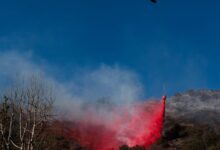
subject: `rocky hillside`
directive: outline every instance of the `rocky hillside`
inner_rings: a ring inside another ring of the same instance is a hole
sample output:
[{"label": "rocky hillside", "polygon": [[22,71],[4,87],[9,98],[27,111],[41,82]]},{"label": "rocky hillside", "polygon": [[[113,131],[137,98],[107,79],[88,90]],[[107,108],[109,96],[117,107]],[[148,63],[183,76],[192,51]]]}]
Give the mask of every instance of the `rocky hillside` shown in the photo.
[{"label": "rocky hillside", "polygon": [[166,112],[167,116],[172,116],[170,117],[174,118],[186,121],[187,120],[195,122],[202,123],[215,124],[220,123],[220,90],[189,90],[189,91],[182,93],[178,93],[173,96],[169,99],[167,103]]},{"label": "rocky hillside", "polygon": [[220,91],[214,90],[190,90],[183,93],[176,94],[170,98],[167,102],[166,112],[166,116],[163,134],[162,138],[155,144],[149,150],[220,150]]}]

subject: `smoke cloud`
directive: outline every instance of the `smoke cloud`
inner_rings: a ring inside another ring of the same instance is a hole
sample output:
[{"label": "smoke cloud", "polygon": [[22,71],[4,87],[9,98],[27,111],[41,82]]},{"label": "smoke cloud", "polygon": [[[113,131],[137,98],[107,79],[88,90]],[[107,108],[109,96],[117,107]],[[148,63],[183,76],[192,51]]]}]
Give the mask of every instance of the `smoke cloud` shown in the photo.
[{"label": "smoke cloud", "polygon": [[[144,94],[143,86],[139,80],[137,74],[131,70],[125,69],[117,65],[113,66],[101,65],[95,69],[91,70],[84,70],[79,73],[77,72],[73,74],[71,79],[67,81],[63,80],[62,82],[57,79],[56,78],[51,70],[59,70],[56,68],[46,64],[42,65],[32,60],[35,59],[32,53],[20,54],[15,51],[9,51],[11,52],[0,53],[0,73],[1,81],[0,79],[1,86],[0,88],[7,86],[6,83],[23,78],[27,78],[33,75],[38,75],[42,77],[49,84],[54,88],[54,92],[57,99],[57,104],[68,108],[70,103],[82,103],[82,102],[87,104],[97,102],[97,101],[108,100],[109,103],[116,105],[126,105],[143,98]],[[60,71],[54,72],[56,73]]]},{"label": "smoke cloud", "polygon": [[121,145],[126,144],[130,146],[143,145],[147,147],[160,137],[163,119],[163,107],[161,102],[143,102],[144,90],[142,85],[136,73],[130,70],[121,67],[117,65],[114,66],[102,65],[95,69],[91,70],[84,70],[79,73],[73,74],[73,78],[67,81],[63,80],[63,82],[59,81],[53,73],[51,65],[45,65],[43,66],[38,63],[33,61],[33,54],[20,54],[16,52],[5,52],[0,55],[0,81],[2,89],[11,81],[20,77],[29,77],[37,74],[44,78],[45,81],[53,87],[56,100],[55,105],[59,120],[64,121],[68,120],[69,122],[68,126],[69,130],[66,136],[93,150],[99,150],[116,149]]}]

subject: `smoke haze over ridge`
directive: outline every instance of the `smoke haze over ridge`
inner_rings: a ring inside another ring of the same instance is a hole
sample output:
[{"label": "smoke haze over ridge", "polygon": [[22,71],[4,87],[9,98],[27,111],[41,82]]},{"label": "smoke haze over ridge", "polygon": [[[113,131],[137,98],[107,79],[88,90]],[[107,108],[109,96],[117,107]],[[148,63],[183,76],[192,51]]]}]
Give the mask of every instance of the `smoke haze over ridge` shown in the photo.
[{"label": "smoke haze over ridge", "polygon": [[45,63],[43,65],[34,60],[34,56],[31,52],[29,53],[21,54],[15,51],[5,52],[0,54],[0,75],[1,79],[0,81],[2,88],[6,86],[12,81],[20,78],[24,78],[29,77],[33,75],[38,75],[45,79],[54,89],[55,96],[57,100],[57,104],[65,107],[69,107],[73,103],[78,106],[81,102],[91,103],[98,100],[105,99],[117,105],[122,104],[128,104],[134,101],[143,99],[144,95],[144,90],[143,86],[140,81],[137,74],[131,70],[125,69],[117,65],[113,66],[104,65],[104,64],[97,68],[92,70],[84,70],[79,73],[73,74],[73,78],[67,81],[61,81],[54,76],[55,73],[63,73],[54,66],[51,66]]}]

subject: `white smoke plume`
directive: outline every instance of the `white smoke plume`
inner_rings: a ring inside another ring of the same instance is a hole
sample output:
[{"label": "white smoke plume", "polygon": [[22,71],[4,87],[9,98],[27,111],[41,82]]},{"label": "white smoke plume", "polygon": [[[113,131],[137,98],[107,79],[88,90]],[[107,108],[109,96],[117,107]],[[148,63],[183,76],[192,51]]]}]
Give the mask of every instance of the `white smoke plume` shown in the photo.
[{"label": "white smoke plume", "polygon": [[[73,118],[80,118],[83,112],[83,108],[87,106],[91,106],[96,107],[96,111],[101,111],[100,114],[105,114],[107,109],[110,105],[128,105],[136,100],[140,100],[143,96],[143,87],[138,78],[137,74],[131,70],[125,69],[117,65],[113,66],[103,65],[103,64],[93,70],[85,70],[79,73],[73,74],[73,78],[69,80],[64,82],[60,82],[50,70],[52,68],[58,69],[49,65],[40,65],[37,61],[33,61],[34,55],[31,53],[24,54],[20,54],[14,51],[0,53],[0,89],[4,89],[10,82],[17,79],[21,77],[26,78],[36,74],[42,76],[47,83],[53,87],[56,99],[55,103],[57,110],[61,110],[65,114],[71,114]],[[103,105],[100,109],[99,105]],[[104,105],[107,108],[103,109]]]}]

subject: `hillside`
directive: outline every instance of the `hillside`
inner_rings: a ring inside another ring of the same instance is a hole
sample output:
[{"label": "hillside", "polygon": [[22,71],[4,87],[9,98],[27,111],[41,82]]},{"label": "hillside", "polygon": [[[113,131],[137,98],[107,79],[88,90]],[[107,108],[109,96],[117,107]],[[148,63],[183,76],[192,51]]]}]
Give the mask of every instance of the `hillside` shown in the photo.
[{"label": "hillside", "polygon": [[220,91],[214,90],[189,90],[189,91],[182,93],[178,93],[171,97],[167,104],[166,111],[167,116],[178,119],[182,120],[183,119],[184,121],[188,120],[192,122],[200,123],[205,124],[218,124],[220,121]]},{"label": "hillside", "polygon": [[[185,92],[176,94],[167,100],[166,115],[162,137],[162,138],[149,148],[152,150],[220,150],[220,100],[220,91],[208,90],[192,90]],[[69,139],[64,136],[59,136],[65,133],[69,133],[68,126],[72,123],[64,122],[55,122],[52,126],[57,129],[52,131],[57,133],[56,138],[48,139],[49,144],[51,142],[58,144],[53,145],[52,149],[58,149],[62,148],[68,150],[87,150],[78,144],[70,139]],[[138,146],[131,148],[125,145],[118,148],[121,150],[145,150],[145,148]]]},{"label": "hillside", "polygon": [[183,93],[178,93],[173,96],[168,100],[166,110],[166,117],[164,126],[163,137],[156,143],[151,147],[151,150],[212,150],[220,150],[220,91],[214,90],[190,90]]}]

